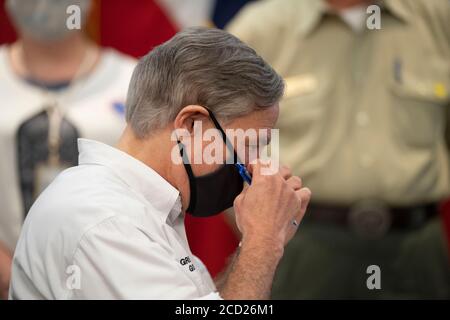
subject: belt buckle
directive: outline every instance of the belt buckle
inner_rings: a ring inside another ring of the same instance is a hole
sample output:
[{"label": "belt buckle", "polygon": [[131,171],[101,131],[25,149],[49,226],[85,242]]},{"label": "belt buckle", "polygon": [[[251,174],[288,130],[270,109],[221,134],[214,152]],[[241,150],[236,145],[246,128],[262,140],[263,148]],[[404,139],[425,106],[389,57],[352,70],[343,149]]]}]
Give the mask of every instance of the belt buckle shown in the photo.
[{"label": "belt buckle", "polygon": [[371,239],[377,239],[383,237],[389,231],[392,224],[392,217],[388,206],[382,202],[377,200],[364,200],[356,203],[351,207],[348,218],[348,222],[351,229],[362,238]]}]

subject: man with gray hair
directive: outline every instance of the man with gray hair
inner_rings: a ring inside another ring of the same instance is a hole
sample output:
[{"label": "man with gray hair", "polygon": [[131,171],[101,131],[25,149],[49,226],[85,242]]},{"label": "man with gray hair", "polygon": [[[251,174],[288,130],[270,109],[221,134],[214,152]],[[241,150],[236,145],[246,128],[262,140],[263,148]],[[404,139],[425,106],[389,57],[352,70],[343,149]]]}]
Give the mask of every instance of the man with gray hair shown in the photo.
[{"label": "man with gray hair", "polygon": [[[14,257],[10,298],[15,299],[236,299],[265,299],[269,297],[274,274],[286,244],[293,237],[309,203],[311,192],[285,168],[266,174],[263,161],[240,161],[234,140],[226,134],[233,129],[271,130],[278,118],[278,102],[284,91],[283,80],[255,51],[230,34],[216,29],[192,28],[180,33],[142,58],[133,73],[127,99],[127,126],[115,149],[93,140],[79,139],[79,165],[63,172],[40,196],[28,214]],[[199,216],[210,216],[231,207],[233,202],[238,226],[242,234],[241,245],[224,277],[215,284],[201,261],[190,253],[184,229],[184,212]],[[233,155],[231,163],[210,163],[194,161],[196,151],[203,153],[213,142],[201,138],[204,130],[214,130],[222,147]],[[200,136],[200,146],[193,146]],[[246,150],[251,147],[246,140]]]}]

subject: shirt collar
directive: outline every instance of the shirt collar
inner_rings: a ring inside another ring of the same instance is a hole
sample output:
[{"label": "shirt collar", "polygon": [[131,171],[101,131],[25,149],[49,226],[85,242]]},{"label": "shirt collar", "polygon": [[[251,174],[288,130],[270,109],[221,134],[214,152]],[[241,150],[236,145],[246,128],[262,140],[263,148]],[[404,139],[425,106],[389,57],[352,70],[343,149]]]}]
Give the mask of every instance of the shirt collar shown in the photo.
[{"label": "shirt collar", "polygon": [[150,167],[126,153],[118,149],[94,140],[84,139],[78,139],[79,159],[79,165],[86,165],[90,164],[101,165],[107,167],[111,170],[132,189],[136,192],[143,195],[146,200],[161,214],[163,219],[166,220],[170,214],[170,220],[181,214],[181,207],[179,204],[179,191]]},{"label": "shirt collar", "polygon": [[[320,23],[325,14],[333,14],[330,9],[326,1],[327,0],[310,0],[304,2],[304,7],[300,7],[300,11],[299,24],[296,31],[305,36],[306,36],[314,30]],[[401,2],[397,1],[392,1],[378,0],[373,3],[379,5],[382,11],[387,11],[395,17],[399,19],[404,22],[408,22],[410,17],[406,9]]]},{"label": "shirt collar", "polygon": [[305,36],[309,34],[320,22],[323,16],[328,10],[327,4],[325,0],[311,0],[303,2],[304,7],[299,8],[300,15],[299,20],[299,24],[297,30],[299,33]]},{"label": "shirt collar", "polygon": [[382,9],[387,11],[392,15],[405,23],[410,22],[411,17],[407,9],[401,1],[393,1],[379,0],[378,3]]}]

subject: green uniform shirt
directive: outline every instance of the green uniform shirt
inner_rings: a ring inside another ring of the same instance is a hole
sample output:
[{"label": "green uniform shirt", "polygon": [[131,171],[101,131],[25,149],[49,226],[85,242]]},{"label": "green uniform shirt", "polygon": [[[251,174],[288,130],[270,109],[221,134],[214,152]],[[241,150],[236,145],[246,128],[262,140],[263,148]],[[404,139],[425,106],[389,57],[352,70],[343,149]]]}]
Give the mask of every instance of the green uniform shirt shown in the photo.
[{"label": "green uniform shirt", "polygon": [[448,116],[450,81],[450,2],[446,0],[388,0],[381,3],[381,29],[356,32],[338,16],[327,8],[325,1],[315,0],[267,0],[248,5],[229,26],[229,31],[250,45],[285,78],[287,85],[286,95],[282,102],[278,126],[280,130],[281,160],[292,167],[295,174],[302,176],[305,184],[312,189],[314,201],[342,204],[349,204],[360,199],[375,198],[392,205],[412,204],[439,200],[449,194],[449,165],[445,131]]}]

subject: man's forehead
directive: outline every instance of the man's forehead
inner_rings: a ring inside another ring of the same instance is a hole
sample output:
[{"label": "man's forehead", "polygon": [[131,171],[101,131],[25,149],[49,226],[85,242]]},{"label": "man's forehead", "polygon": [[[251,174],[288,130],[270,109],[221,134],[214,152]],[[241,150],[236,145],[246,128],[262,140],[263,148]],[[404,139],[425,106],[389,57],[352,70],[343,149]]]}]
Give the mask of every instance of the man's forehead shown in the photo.
[{"label": "man's forehead", "polygon": [[252,128],[257,129],[270,129],[274,127],[278,118],[279,108],[278,104],[276,105],[252,112],[242,117],[238,118],[231,124],[244,129]]}]

